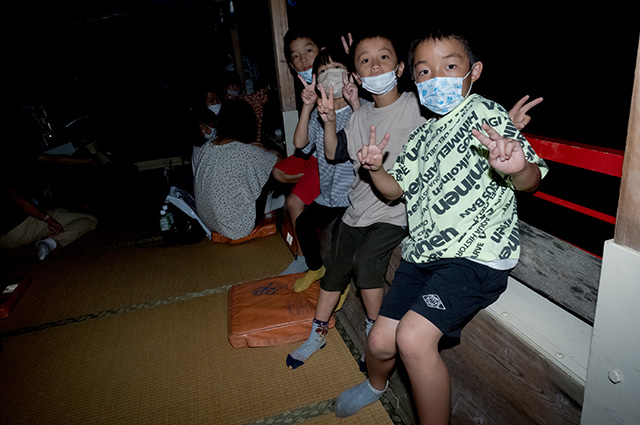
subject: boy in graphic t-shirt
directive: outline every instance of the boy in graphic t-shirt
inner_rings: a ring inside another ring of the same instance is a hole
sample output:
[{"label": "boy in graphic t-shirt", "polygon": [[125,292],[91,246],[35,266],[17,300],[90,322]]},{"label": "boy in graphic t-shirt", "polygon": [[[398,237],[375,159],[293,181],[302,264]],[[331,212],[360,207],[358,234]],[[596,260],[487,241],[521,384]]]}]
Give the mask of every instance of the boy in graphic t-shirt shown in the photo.
[{"label": "boy in graphic t-shirt", "polygon": [[459,339],[461,330],[479,310],[493,303],[506,288],[509,271],[516,265],[519,257],[518,222],[514,190],[534,191],[548,169],[515,126],[501,106],[476,94],[469,95],[472,83],[480,77],[483,65],[475,60],[466,39],[454,34],[437,33],[413,42],[407,64],[417,85],[420,102],[437,115],[412,133],[393,167],[387,172],[382,165],[389,134],[377,145],[376,133],[372,130],[369,144],[358,151],[358,158],[378,191],[388,200],[403,199],[406,203],[409,234],[402,247],[402,260],[367,340],[366,355],[369,379],[341,394],[336,403],[336,415],[342,417],[354,414],[364,406],[378,400],[386,388],[397,354],[401,356],[409,376],[420,423],[448,424],[450,408],[450,384],[447,368],[438,351],[438,343],[443,336]]}]

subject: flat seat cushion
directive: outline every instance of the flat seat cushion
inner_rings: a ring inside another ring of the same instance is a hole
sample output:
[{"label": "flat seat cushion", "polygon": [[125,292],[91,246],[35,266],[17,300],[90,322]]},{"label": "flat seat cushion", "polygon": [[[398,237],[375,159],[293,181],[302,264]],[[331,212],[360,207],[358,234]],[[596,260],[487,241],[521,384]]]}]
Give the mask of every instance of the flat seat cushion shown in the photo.
[{"label": "flat seat cushion", "polygon": [[276,222],[274,214],[268,214],[250,233],[250,234],[242,238],[234,240],[224,236],[216,232],[211,232],[211,240],[216,243],[239,244],[256,238],[269,236],[275,234],[277,230]]},{"label": "flat seat cushion", "polygon": [[[293,285],[296,279],[302,277],[305,273],[298,273],[249,282],[233,286],[229,290],[229,309],[228,313],[229,335],[229,341],[234,348],[248,347],[261,347],[274,346],[306,340],[310,333],[316,308],[319,291],[319,282],[315,282],[305,291],[297,294],[293,289]],[[335,317],[332,316],[329,326],[335,327]]]}]

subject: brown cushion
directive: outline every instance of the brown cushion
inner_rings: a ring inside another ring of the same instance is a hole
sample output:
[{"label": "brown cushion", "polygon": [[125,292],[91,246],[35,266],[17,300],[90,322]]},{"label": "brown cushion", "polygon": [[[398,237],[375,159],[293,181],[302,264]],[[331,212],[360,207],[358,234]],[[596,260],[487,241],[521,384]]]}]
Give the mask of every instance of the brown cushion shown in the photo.
[{"label": "brown cushion", "polygon": [[[229,341],[233,347],[261,347],[281,345],[306,340],[310,334],[319,292],[319,282],[315,282],[305,292],[297,293],[293,290],[293,285],[296,279],[302,277],[305,273],[298,273],[249,282],[233,286],[229,291],[229,309],[228,313]],[[333,315],[328,326],[335,327],[335,319]]]},{"label": "brown cushion", "polygon": [[234,240],[224,236],[216,232],[211,232],[211,240],[216,243],[239,244],[256,238],[263,237],[275,234],[277,231],[275,216],[274,214],[267,214],[263,219],[250,233],[250,234],[242,238]]}]

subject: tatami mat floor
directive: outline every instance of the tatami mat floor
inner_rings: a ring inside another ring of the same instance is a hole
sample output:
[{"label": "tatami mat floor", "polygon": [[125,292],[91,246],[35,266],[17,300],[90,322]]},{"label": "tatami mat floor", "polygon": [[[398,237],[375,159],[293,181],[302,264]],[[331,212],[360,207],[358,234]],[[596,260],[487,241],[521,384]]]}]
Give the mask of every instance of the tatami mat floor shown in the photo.
[{"label": "tatami mat floor", "polygon": [[228,287],[239,283],[276,275],[291,261],[291,255],[279,234],[234,246],[215,244],[207,240],[191,245],[159,246],[135,244],[144,236],[153,240],[156,214],[154,205],[147,216],[139,210],[140,222],[131,221],[121,226],[112,221],[43,261],[34,260],[32,248],[3,254],[3,275],[30,274],[33,283],[8,317],[0,320],[2,350],[0,357],[0,422],[4,424],[155,424],[162,423],[247,425],[252,424],[394,424],[382,403],[375,403],[351,418],[339,419],[333,415],[333,402],[338,393],[364,380],[354,356],[336,328],[329,331],[327,347],[294,372],[285,366],[285,356],[300,343],[272,347],[235,349],[228,342],[227,317]]}]

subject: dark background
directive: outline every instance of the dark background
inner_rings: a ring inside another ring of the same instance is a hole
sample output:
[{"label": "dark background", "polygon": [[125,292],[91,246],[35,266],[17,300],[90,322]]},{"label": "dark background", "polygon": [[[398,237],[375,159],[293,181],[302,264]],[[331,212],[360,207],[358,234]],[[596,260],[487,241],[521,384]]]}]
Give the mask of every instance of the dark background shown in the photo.
[{"label": "dark background", "polygon": [[[277,88],[268,2],[264,0],[235,0],[235,15],[229,16],[229,2],[210,0],[101,0],[89,2],[73,1],[22,2],[4,7],[3,26],[8,31],[3,62],[8,71],[4,77],[3,116],[7,121],[4,127],[16,131],[3,143],[19,143],[22,106],[36,104],[44,106],[56,130],[79,116],[88,115],[99,142],[120,158],[137,161],[183,154],[194,142],[189,109],[202,103],[201,93],[233,59],[228,25],[237,23],[241,52],[255,63],[260,71],[257,87]],[[425,2],[395,2],[290,0],[288,6],[289,22],[313,25],[336,37],[376,25],[395,34],[403,58],[409,41],[437,23],[458,27],[466,33],[484,67],[482,77],[474,86],[474,91],[509,108],[525,94],[544,97],[544,102],[531,111],[533,121],[524,132],[541,136],[624,150],[637,51],[640,24],[631,18],[633,11],[608,8],[602,3],[595,7],[567,11],[561,4],[525,3],[506,8],[489,3],[474,3],[472,8],[463,2],[431,5]],[[526,197],[520,202],[520,217],[596,254],[601,254],[603,241],[613,236],[613,226]],[[540,189],[615,216],[620,179],[599,176],[550,163],[551,171]],[[270,104],[270,130],[279,126],[279,105]],[[408,79],[402,83],[411,90]]]}]

